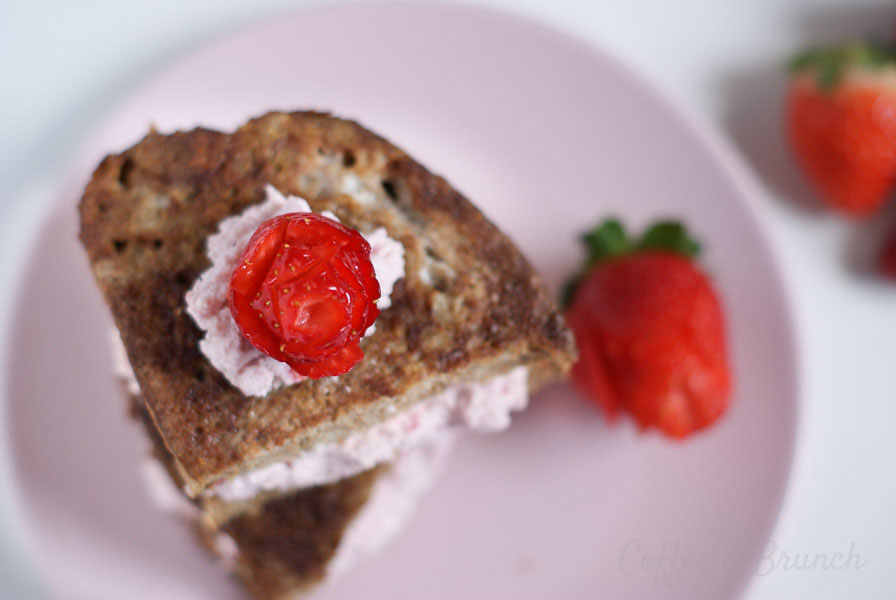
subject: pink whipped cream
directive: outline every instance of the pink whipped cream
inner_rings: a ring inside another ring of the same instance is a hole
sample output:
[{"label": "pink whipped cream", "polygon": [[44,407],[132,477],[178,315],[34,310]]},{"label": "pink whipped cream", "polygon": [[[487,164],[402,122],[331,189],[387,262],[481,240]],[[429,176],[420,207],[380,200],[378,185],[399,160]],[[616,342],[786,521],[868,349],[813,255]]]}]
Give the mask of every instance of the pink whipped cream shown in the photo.
[{"label": "pink whipped cream", "polygon": [[509,426],[511,411],[524,409],[528,403],[527,372],[526,367],[517,367],[507,373],[485,382],[466,383],[450,387],[441,393],[422,401],[382,423],[352,434],[339,443],[322,443],[290,459],[237,475],[216,484],[204,492],[229,501],[248,499],[265,490],[287,490],[328,483],[359,473],[381,463],[391,461],[401,454],[420,444],[429,443],[449,430],[467,428],[483,433],[499,431]]},{"label": "pink whipped cream", "polygon": [[[306,200],[293,196],[285,196],[268,184],[264,202],[249,207],[241,214],[222,220],[217,233],[207,239],[207,254],[212,264],[199,278],[186,295],[187,312],[206,334],[198,346],[209,360],[230,382],[247,396],[265,396],[278,386],[295,384],[304,379],[287,365],[264,354],[252,346],[241,334],[230,312],[227,299],[230,279],[242,253],[257,228],[265,221],[279,215],[294,212],[312,212]],[[382,310],[390,306],[394,284],[404,276],[404,247],[389,236],[383,227],[362,235],[371,244],[371,259],[381,291],[378,307]],[[331,212],[323,212],[324,216],[337,220]],[[373,326],[365,334],[372,334]]]}]

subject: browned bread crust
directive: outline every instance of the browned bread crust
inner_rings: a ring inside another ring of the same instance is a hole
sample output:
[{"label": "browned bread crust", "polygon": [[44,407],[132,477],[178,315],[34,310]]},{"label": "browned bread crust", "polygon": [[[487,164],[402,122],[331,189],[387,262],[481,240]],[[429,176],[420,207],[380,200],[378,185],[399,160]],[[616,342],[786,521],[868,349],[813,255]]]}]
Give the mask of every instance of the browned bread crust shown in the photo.
[{"label": "browned bread crust", "polygon": [[[252,120],[232,134],[199,129],[167,135],[152,132],[134,147],[104,159],[95,171],[80,202],[81,237],[97,281],[112,312],[155,424],[192,496],[226,476],[278,460],[321,441],[337,441],[357,429],[371,425],[453,383],[493,376],[521,363],[530,367],[530,386],[563,376],[574,356],[573,339],[529,263],[505,236],[461,195],[398,148],[355,123],[316,113],[270,113]],[[362,342],[367,357],[346,375],[280,388],[264,398],[246,398],[209,364],[196,347],[202,335],[185,311],[184,295],[208,264],[204,244],[222,219],[261,201],[268,182],[284,193],[305,197],[315,211],[331,210],[346,224],[365,232],[381,225],[406,248],[406,277],[395,286],[392,306],[377,319],[376,332]],[[339,191],[338,181],[351,173],[375,200],[365,204]]]}]

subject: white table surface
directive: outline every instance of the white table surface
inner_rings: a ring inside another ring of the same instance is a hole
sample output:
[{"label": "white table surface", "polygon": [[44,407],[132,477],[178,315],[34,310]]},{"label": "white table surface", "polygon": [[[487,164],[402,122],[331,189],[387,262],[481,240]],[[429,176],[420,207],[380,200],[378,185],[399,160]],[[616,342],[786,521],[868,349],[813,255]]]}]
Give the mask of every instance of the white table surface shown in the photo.
[{"label": "white table surface", "polygon": [[[807,206],[810,195],[793,167],[780,136],[781,62],[788,53],[806,42],[872,33],[883,36],[896,30],[896,9],[871,0],[840,2],[832,0],[625,0],[577,2],[573,0],[479,0],[476,4],[503,7],[561,27],[612,52],[652,80],[683,105],[719,126],[741,149],[769,191],[767,207],[774,238],[798,307],[806,378],[796,461],[785,507],[770,546],[774,551],[761,565],[747,596],[750,600],[788,598],[896,598],[896,544],[896,438],[890,425],[896,421],[896,285],[880,283],[851,265],[878,228],[876,224],[848,223]],[[5,328],[22,254],[75,151],[104,115],[133,86],[183,52],[252,21],[310,3],[290,0],[244,0],[104,2],[96,1],[0,0],[0,200],[4,214],[0,227],[0,314]],[[11,514],[13,504],[5,455],[0,459],[0,596],[4,598],[39,598],[39,584],[21,552],[21,529]],[[853,556],[844,570],[811,560],[818,553],[834,560],[837,553]],[[785,564],[785,554],[799,563]]]}]

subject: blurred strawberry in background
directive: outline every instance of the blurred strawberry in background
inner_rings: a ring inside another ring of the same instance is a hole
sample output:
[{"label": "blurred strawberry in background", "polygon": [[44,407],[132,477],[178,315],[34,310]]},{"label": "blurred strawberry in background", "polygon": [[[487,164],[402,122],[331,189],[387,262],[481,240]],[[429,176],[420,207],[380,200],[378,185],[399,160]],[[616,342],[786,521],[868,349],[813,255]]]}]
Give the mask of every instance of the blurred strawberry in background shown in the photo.
[{"label": "blurred strawberry in background", "polygon": [[896,227],[891,227],[880,249],[878,256],[878,268],[881,273],[891,279],[896,280]]},{"label": "blurred strawberry in background", "polygon": [[812,184],[830,206],[847,215],[862,216],[876,212],[891,194],[896,184],[896,50],[879,45],[858,43],[805,51],[789,62],[792,75],[786,113],[788,136],[799,163]]}]

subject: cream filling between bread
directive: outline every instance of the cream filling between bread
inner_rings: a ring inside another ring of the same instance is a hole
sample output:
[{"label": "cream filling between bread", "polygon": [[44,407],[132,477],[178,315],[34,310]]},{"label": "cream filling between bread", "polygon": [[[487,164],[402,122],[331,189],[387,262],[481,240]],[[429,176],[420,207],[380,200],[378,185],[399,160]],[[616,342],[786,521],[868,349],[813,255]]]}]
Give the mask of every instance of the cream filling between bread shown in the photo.
[{"label": "cream filling between bread", "polygon": [[[393,461],[416,448],[431,445],[446,435],[465,427],[481,433],[496,432],[507,428],[511,421],[511,412],[525,409],[528,402],[528,370],[521,366],[485,382],[451,386],[441,393],[422,401],[384,422],[351,435],[340,443],[319,445],[289,460],[276,463],[232,477],[213,486],[203,493],[229,501],[250,499],[262,491],[275,490],[284,491],[333,482],[359,473],[384,462]],[[117,330],[112,330],[110,338],[116,374],[128,388],[139,392],[139,385],[130,366]],[[153,497],[156,503],[178,513],[188,512],[193,505],[185,500],[177,489]],[[145,480],[165,481],[169,477],[162,467],[151,464],[143,469]],[[164,485],[150,485],[160,491]]]},{"label": "cream filling between bread", "polygon": [[[263,397],[280,386],[295,384],[305,379],[285,364],[260,352],[242,335],[231,314],[228,303],[230,278],[239,261],[240,256],[258,227],[267,220],[282,214],[297,212],[312,212],[309,205],[303,198],[282,195],[275,187],[267,185],[265,201],[249,207],[240,214],[221,220],[218,231],[207,239],[207,254],[212,266],[203,272],[186,295],[187,312],[205,333],[204,339],[200,341],[199,348],[214,367],[245,395]],[[405,275],[404,249],[401,243],[388,236],[386,229],[381,227],[371,232],[362,234],[371,246],[371,263],[380,286],[381,296],[377,304],[381,311],[391,305],[391,296],[395,283]],[[320,214],[338,221],[335,215],[326,211]],[[365,331],[365,336],[373,333],[375,325]]]},{"label": "cream filling between bread", "polygon": [[507,373],[483,382],[473,382],[451,386],[441,393],[422,401],[381,423],[350,435],[341,442],[320,444],[288,460],[271,464],[227,479],[211,486],[204,493],[230,502],[251,498],[263,491],[276,490],[282,491],[329,483],[354,475],[381,463],[392,461],[402,453],[422,444],[426,444],[450,430],[466,428],[485,433],[503,430],[510,425],[512,411],[524,409],[528,403],[527,368],[516,367]]},{"label": "cream filling between bread", "polygon": [[[365,555],[377,553],[400,532],[414,510],[421,496],[430,488],[454,445],[456,437],[452,432],[443,432],[417,446],[400,452],[386,472],[377,478],[365,503],[347,526],[327,568],[327,578],[339,577]],[[192,522],[200,518],[201,512],[174,484],[163,465],[156,458],[146,458],[142,469],[143,481],[154,504],[161,510]],[[239,560],[240,553],[237,545],[227,533],[218,531],[213,540],[213,550],[229,569]]]}]

